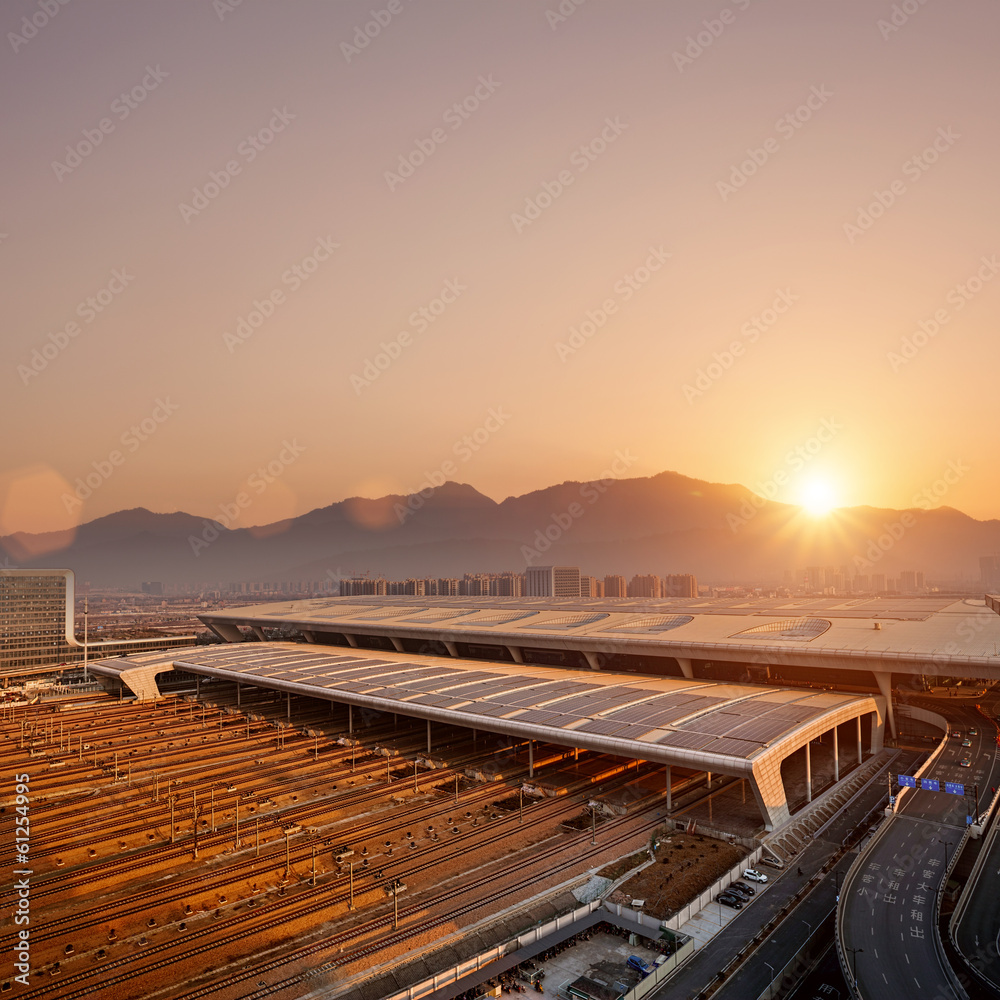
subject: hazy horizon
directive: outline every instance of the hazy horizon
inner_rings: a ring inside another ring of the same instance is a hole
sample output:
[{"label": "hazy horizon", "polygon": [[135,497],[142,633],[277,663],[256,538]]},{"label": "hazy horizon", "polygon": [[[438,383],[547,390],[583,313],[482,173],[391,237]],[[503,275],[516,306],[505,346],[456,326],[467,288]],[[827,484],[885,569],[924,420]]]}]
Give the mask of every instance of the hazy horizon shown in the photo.
[{"label": "hazy horizon", "polygon": [[625,453],[629,478],[672,470],[707,482],[770,486],[775,500],[794,504],[816,489],[828,505],[908,509],[920,495],[983,520],[999,517],[1000,469],[988,422],[1000,356],[998,317],[996,40],[1000,9],[984,0],[901,7],[848,0],[834,7],[796,0],[559,5],[558,0],[423,4],[402,0],[271,5],[214,1],[61,4],[47,15],[36,0],[15,0],[0,14],[7,168],[0,218],[0,266],[5,288],[0,534],[67,529],[124,508],[208,515],[245,494],[235,527],[270,523],[349,497],[413,493],[439,474],[499,499],[566,481],[598,480]]}]

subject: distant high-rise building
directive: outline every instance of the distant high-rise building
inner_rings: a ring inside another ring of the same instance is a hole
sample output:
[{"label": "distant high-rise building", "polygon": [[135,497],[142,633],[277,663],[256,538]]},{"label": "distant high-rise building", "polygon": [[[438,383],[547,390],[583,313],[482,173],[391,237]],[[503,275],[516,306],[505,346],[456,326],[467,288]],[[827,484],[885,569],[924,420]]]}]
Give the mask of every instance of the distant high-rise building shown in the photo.
[{"label": "distant high-rise building", "polygon": [[511,572],[505,572],[490,575],[490,596],[508,596],[517,597],[522,596],[523,588],[523,578],[522,574]]},{"label": "distant high-rise building", "polygon": [[806,567],[806,586],[809,591],[816,592],[822,592],[824,584],[824,575],[822,567],[814,566]]},{"label": "distant high-rise building", "polygon": [[438,578],[438,596],[458,596],[460,592],[460,581],[456,578]]},{"label": "distant high-rise building", "polygon": [[926,589],[925,582],[925,575],[923,571],[917,571],[915,575],[916,579],[916,588],[918,592],[922,592]]},{"label": "distant high-rise building", "polygon": [[386,596],[389,592],[389,584],[385,578],[374,578],[361,577],[340,580],[340,596]]},{"label": "distant high-rise building", "polygon": [[567,597],[580,596],[580,574],[579,567],[556,566],[544,566],[540,567],[528,567],[525,574],[525,596],[544,596]]},{"label": "distant high-rise building", "polygon": [[628,584],[628,597],[662,598],[662,582],[659,576],[650,574],[642,575],[636,574]]},{"label": "distant high-rise building", "polygon": [[692,574],[671,574],[664,577],[663,597],[675,597],[690,598],[698,596],[698,587],[696,577]]},{"label": "distant high-rise building", "polygon": [[981,576],[981,581],[985,589],[992,592],[1000,591],[1000,556],[996,555],[988,555],[979,557]]},{"label": "distant high-rise building", "polygon": [[603,582],[591,576],[581,575],[580,580],[580,596],[589,597],[604,597],[604,587]]},{"label": "distant high-rise building", "polygon": [[872,574],[871,578],[872,584],[871,589],[873,593],[885,593],[887,590],[886,574]]},{"label": "distant high-rise building", "polygon": [[916,592],[916,575],[915,571],[909,570],[905,570],[900,572],[899,583],[899,590],[905,594],[911,594]]},{"label": "distant high-rise building", "polygon": [[625,577],[620,575],[609,575],[604,577],[604,597],[627,597],[627,583]]}]

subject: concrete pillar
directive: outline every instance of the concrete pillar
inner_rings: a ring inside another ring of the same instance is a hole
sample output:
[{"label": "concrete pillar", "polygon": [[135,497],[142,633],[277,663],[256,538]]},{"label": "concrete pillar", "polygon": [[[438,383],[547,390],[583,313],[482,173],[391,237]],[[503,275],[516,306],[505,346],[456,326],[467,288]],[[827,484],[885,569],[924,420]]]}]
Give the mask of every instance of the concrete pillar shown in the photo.
[{"label": "concrete pillar", "polygon": [[303,637],[306,639],[307,643],[315,643],[315,631],[307,629],[303,629],[302,632]]},{"label": "concrete pillar", "polygon": [[529,740],[528,743],[529,769],[529,778],[533,778],[534,774],[533,745],[533,740]]},{"label": "concrete pillar", "polygon": [[665,767],[666,804],[666,810],[668,814],[672,811],[672,780],[671,767],[668,763]]},{"label": "concrete pillar", "polygon": [[709,770],[706,773],[707,778],[706,783],[706,788],[711,791],[712,774]]},{"label": "concrete pillar", "polygon": [[349,734],[353,734],[353,706],[350,704],[348,704],[348,728]]},{"label": "concrete pillar", "polygon": [[253,632],[259,641],[263,642],[267,641],[263,628],[257,625],[252,625],[251,628]]},{"label": "concrete pillar", "polygon": [[391,642],[396,652],[402,653],[405,652],[402,640],[396,637],[390,637]]},{"label": "concrete pillar", "polygon": [[806,780],[805,779],[806,791],[806,804],[811,803],[812,799],[812,785],[811,762],[811,752],[810,743],[808,742],[804,746],[805,752]]},{"label": "concrete pillar", "polygon": [[344,633],[350,647],[354,648],[358,648],[358,643],[357,638],[354,634]]},{"label": "concrete pillar", "polygon": [[838,733],[838,729],[835,725],[832,730],[833,756],[834,778],[834,783],[839,782],[839,756]]},{"label": "concrete pillar", "polygon": [[897,733],[894,712],[892,701],[891,682],[891,673],[883,671],[875,671],[874,675],[878,683],[880,693],[886,699],[886,713],[890,731],[892,737],[896,739]]},{"label": "concrete pillar", "polygon": [[291,693],[289,690],[286,694],[286,718],[290,720],[291,716]]},{"label": "concrete pillar", "polygon": [[681,669],[683,676],[688,679],[693,679],[694,677],[691,659],[687,658],[677,658],[677,661]]},{"label": "concrete pillar", "polygon": [[196,697],[200,697],[200,676],[196,676]]},{"label": "concrete pillar", "polygon": [[520,647],[507,645],[507,648],[514,662],[518,664],[523,664],[524,662]]},{"label": "concrete pillar", "polygon": [[856,719],[857,756],[857,762],[859,765],[863,762],[862,729],[861,718],[859,715]]},{"label": "concrete pillar", "polygon": [[459,656],[456,643],[452,641],[444,640],[443,642],[450,656],[458,658]]},{"label": "concrete pillar", "polygon": [[599,654],[595,652],[588,651],[584,651],[584,654],[591,669],[596,671],[601,669],[600,665]]},{"label": "concrete pillar", "polygon": [[432,750],[431,721],[430,719],[426,719],[426,739],[427,753],[430,754]]},{"label": "concrete pillar", "polygon": [[236,685],[237,689],[237,707],[241,707],[241,684],[237,681]]}]

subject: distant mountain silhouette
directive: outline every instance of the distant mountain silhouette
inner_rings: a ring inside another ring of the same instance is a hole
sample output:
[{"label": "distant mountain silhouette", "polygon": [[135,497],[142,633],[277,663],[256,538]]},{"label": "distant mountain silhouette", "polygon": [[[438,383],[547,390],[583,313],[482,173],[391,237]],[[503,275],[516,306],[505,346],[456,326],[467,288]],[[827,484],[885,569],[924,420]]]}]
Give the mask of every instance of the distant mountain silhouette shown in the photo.
[{"label": "distant mountain silhouette", "polygon": [[138,588],[140,581],[215,585],[243,581],[324,580],[361,572],[393,578],[459,576],[466,572],[513,570],[552,563],[576,565],[591,575],[693,572],[703,581],[781,583],[785,569],[798,571],[807,566],[848,566],[851,573],[898,575],[902,569],[924,570],[929,580],[979,577],[978,556],[1000,551],[1000,520],[978,521],[952,508],[897,510],[866,507],[846,508],[825,519],[813,520],[793,506],[765,500],[742,486],[707,483],[669,471],[651,477],[561,484],[495,502],[468,485],[448,482],[423,495],[349,498],[284,521],[253,528],[229,530],[220,522],[183,513],[157,514],[141,508],[117,512],[61,533],[11,535],[0,538],[0,552],[11,565],[70,568],[95,586]]}]

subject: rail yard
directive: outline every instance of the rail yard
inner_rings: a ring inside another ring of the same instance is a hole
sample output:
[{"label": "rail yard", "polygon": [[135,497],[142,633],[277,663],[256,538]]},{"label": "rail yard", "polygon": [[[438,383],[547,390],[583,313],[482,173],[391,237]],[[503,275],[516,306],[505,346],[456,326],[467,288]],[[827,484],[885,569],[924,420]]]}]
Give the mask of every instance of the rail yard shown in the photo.
[{"label": "rail yard", "polygon": [[[30,976],[27,983],[0,982],[4,993],[16,985],[18,997],[168,998],[335,995],[355,978],[644,845],[663,820],[663,767],[550,745],[534,746],[530,784],[528,748],[473,730],[437,725],[430,754],[422,721],[356,710],[349,725],[347,706],[321,701],[215,682],[149,703],[97,693],[31,704],[11,702],[0,705],[0,819],[3,865],[15,868],[15,786],[27,774],[30,805]],[[694,775],[675,769],[675,808],[700,794]],[[614,810],[587,807],[596,794],[614,800]],[[2,902],[9,914],[16,904],[14,889],[5,886]],[[15,930],[9,925],[1,937],[6,953],[14,948]]]}]

